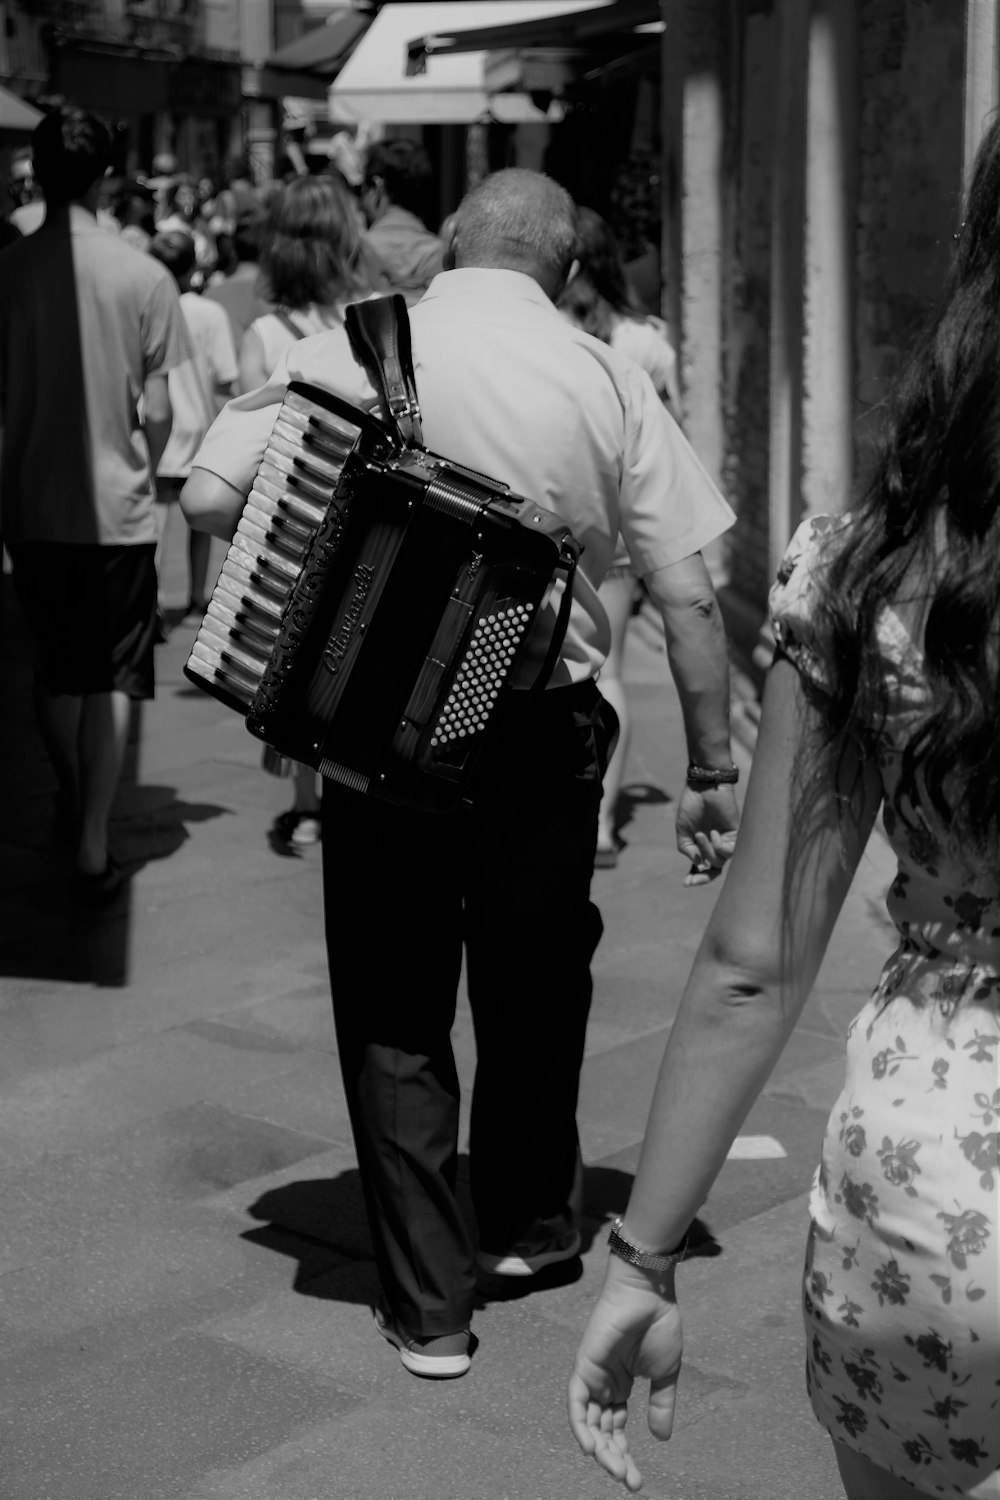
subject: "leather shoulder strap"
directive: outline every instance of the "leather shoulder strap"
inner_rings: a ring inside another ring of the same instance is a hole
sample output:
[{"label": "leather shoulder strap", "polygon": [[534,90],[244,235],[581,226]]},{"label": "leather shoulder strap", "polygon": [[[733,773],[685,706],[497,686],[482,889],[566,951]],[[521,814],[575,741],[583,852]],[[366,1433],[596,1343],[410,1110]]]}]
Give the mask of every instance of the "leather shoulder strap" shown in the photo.
[{"label": "leather shoulder strap", "polygon": [[357,360],[366,369],[382,399],[384,418],[397,429],[404,444],[408,446],[422,446],[420,415],[413,369],[408,315],[405,300],[400,294],[352,304],[346,309],[345,322],[352,349]]}]

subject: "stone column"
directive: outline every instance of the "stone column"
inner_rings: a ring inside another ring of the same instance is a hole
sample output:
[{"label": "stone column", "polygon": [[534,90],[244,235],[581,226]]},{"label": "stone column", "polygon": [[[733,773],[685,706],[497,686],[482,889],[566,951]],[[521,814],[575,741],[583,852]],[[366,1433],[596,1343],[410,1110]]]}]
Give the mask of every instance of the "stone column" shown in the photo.
[{"label": "stone column", "polygon": [[777,0],[775,13],[779,28],[779,45],[772,186],[772,231],[770,315],[770,415],[769,442],[768,555],[770,576],[774,575],[799,508],[802,467],[803,330],[806,94],[808,72],[810,8],[803,0]]},{"label": "stone column", "polygon": [[964,179],[967,184],[977,148],[991,115],[998,103],[998,0],[967,0],[966,24],[964,114]]},{"label": "stone column", "polygon": [[[859,42],[856,0],[814,0],[809,40],[805,191],[805,308],[801,500],[804,513],[838,512],[849,505],[854,475],[854,276],[858,146]],[[776,553],[788,537],[774,536]],[[793,495],[790,524],[797,522]]]},{"label": "stone column", "polygon": [[663,262],[666,291],[664,315],[677,342],[686,432],[709,472],[719,478],[724,455],[724,426],[722,405],[723,201],[723,168],[725,120],[724,77],[727,56],[728,6],[725,0],[663,0],[663,103],[664,185]]}]

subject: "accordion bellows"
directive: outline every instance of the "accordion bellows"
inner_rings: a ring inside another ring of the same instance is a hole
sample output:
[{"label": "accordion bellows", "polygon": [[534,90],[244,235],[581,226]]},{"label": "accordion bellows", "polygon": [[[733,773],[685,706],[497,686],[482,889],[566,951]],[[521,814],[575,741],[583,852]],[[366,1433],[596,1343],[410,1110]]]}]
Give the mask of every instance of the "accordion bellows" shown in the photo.
[{"label": "accordion bellows", "polygon": [[450,808],[468,794],[479,750],[560,567],[570,576],[580,547],[559,517],[507,491],[504,485],[400,442],[387,425],[310,385],[290,384],[185,670],[189,678],[244,715],[250,731],[283,755],[312,766],[329,779],[366,793],[425,808]]}]

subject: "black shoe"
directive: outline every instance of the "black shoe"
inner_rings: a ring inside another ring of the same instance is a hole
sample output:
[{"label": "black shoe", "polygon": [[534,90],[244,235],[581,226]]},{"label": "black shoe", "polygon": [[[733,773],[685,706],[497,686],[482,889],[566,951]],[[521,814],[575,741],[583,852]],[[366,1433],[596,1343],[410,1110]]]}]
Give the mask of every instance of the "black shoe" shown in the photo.
[{"label": "black shoe", "polygon": [[89,904],[99,905],[110,901],[118,894],[125,882],[125,873],[110,855],[103,871],[94,873],[76,870],[74,877],[75,888],[78,896]]}]

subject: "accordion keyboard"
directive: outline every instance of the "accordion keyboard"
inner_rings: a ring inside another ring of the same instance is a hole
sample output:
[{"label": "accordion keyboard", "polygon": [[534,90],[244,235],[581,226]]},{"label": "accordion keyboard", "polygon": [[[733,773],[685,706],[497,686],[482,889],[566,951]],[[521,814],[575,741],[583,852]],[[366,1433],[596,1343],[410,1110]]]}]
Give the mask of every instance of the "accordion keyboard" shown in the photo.
[{"label": "accordion keyboard", "polygon": [[207,690],[245,712],[250,706],[278,636],[285,607],[303,567],[309,548],[331,501],[346,460],[356,443],[362,429],[314,401],[297,389],[287,391],[268,440],[265,452],[186,666]]}]

